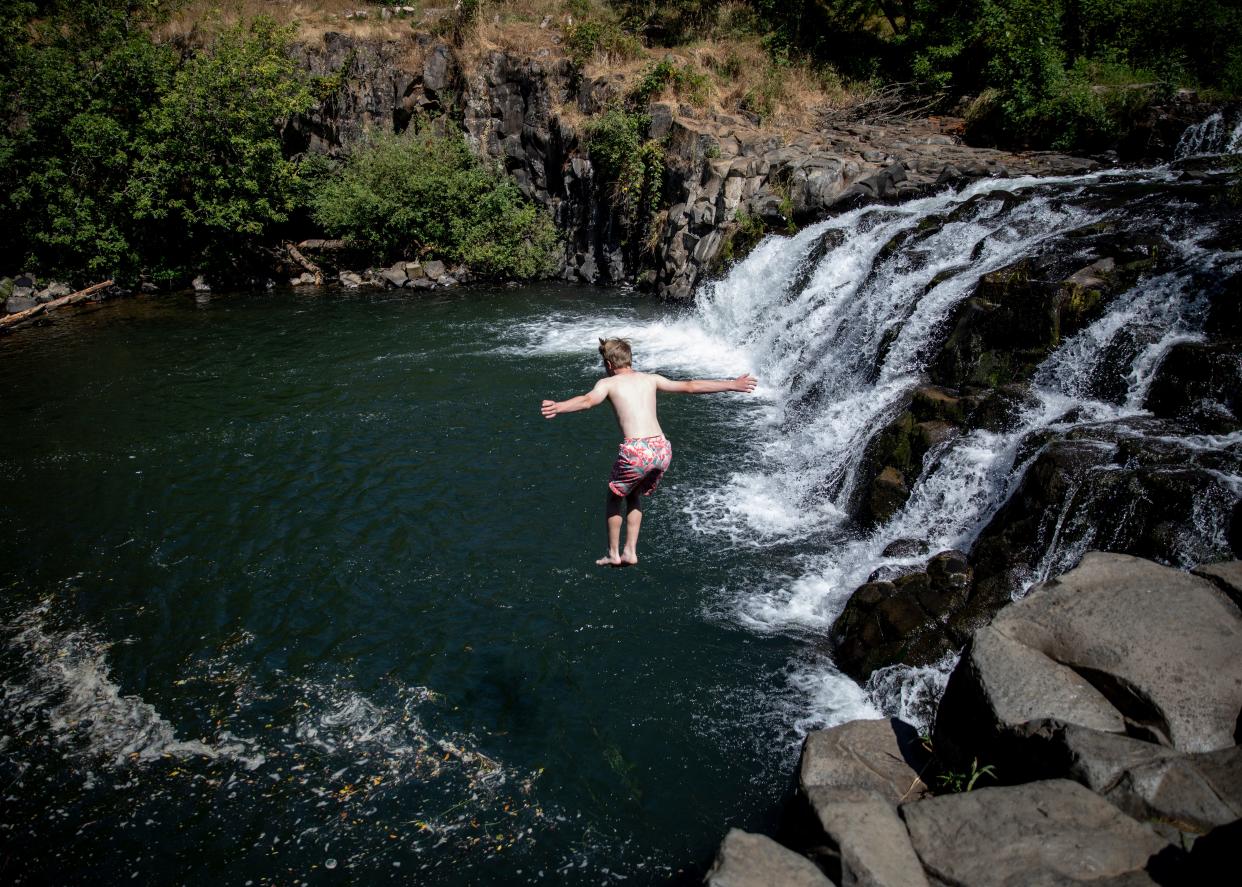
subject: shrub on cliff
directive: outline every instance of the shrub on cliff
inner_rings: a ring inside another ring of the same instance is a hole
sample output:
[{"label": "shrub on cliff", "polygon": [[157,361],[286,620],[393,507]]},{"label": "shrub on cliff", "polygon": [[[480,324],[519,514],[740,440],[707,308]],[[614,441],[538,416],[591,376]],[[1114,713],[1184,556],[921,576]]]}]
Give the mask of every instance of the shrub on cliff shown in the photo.
[{"label": "shrub on cliff", "polygon": [[554,268],[558,238],[549,216],[524,199],[514,182],[479,162],[458,133],[440,134],[429,127],[400,135],[377,134],[353,152],[337,175],[327,178],[312,198],[314,219],[329,232],[373,253],[376,259],[389,260],[403,256],[425,256],[466,263],[476,274],[488,277],[528,279],[548,275]]},{"label": "shrub on cliff", "polygon": [[643,134],[648,122],[646,116],[619,108],[611,108],[590,122],[587,129],[587,140],[589,156],[596,170],[599,184],[610,199],[618,218],[629,234],[636,235],[640,238],[661,201],[665,157],[663,145],[657,140],[643,140]]}]

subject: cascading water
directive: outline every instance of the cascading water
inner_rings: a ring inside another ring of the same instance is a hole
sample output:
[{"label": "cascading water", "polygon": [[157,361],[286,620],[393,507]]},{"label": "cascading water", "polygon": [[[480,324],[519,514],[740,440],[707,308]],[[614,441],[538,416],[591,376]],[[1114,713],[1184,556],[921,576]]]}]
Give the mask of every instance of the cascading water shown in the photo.
[{"label": "cascading water", "polygon": [[1227,121],[1224,114],[1218,111],[1211,114],[1202,121],[1187,128],[1180,139],[1175,149],[1175,158],[1179,160],[1193,157],[1208,156],[1242,151],[1242,114],[1238,114],[1232,121]]},{"label": "cascading water", "polygon": [[[1140,420],[1153,373],[1174,344],[1199,340],[1205,312],[1200,280],[1205,273],[1236,273],[1242,257],[1199,245],[1211,230],[1198,222],[1193,206],[1172,201],[1132,201],[1128,195],[1175,182],[1176,171],[1158,169],[1039,180],[980,181],[968,188],[892,207],[863,207],[815,225],[790,238],[769,238],[725,278],[701,291],[694,322],[729,352],[748,355],[770,398],[752,467],[734,472],[718,488],[697,490],[687,516],[700,531],[763,547],[797,542],[819,553],[799,555],[796,575],[779,574],[762,586],[731,590],[735,616],[757,631],[826,631],[853,591],[878,568],[909,568],[917,559],[885,554],[897,540],[924,540],[928,551],[967,550],[1013,492],[1036,453],[1027,444],[1040,435]],[[1060,344],[1036,370],[1027,404],[1003,430],[973,429],[932,449],[904,507],[873,530],[860,529],[850,514],[868,441],[904,407],[946,334],[951,317],[984,276],[1037,253],[1067,232],[1133,222],[1140,215],[1167,234],[1172,252],[1161,273],[1142,277],[1086,328]],[[874,673],[864,701],[821,653],[791,666],[791,685],[811,698],[801,730],[880,710],[924,725],[955,658],[921,668],[893,666]],[[1193,519],[1210,530],[1202,543],[1186,543],[1183,567],[1221,550],[1222,525],[1242,483],[1236,470],[1242,442],[1237,434],[1206,439],[1185,433],[1180,445],[1215,448],[1234,457],[1233,467],[1220,472],[1221,502],[1195,506],[1211,515]],[[1076,561],[1095,538],[1088,529],[1069,530],[1063,514],[1038,565],[1011,589],[1014,596]]]}]

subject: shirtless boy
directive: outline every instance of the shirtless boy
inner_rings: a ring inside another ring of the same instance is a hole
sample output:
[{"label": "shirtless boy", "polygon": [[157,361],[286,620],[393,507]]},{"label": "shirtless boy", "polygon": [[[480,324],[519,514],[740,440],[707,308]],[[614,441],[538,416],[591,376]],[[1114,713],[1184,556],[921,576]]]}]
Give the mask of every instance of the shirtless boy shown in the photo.
[{"label": "shirtless boy", "polygon": [[[595,561],[599,565],[623,566],[637,564],[636,549],[642,517],[641,497],[652,494],[671,461],[671,445],[661,430],[657,417],[657,392],[701,394],[731,391],[752,392],[756,386],[757,380],[747,373],[732,380],[671,380],[657,374],[637,372],[631,366],[631,346],[624,339],[600,339],[599,349],[607,373],[589,393],[562,401],[542,400],[541,412],[547,420],[561,414],[590,409],[608,399],[614,409],[623,439],[609,479],[606,505],[607,555]],[[619,548],[623,515],[625,515],[626,537],[624,551]]]}]

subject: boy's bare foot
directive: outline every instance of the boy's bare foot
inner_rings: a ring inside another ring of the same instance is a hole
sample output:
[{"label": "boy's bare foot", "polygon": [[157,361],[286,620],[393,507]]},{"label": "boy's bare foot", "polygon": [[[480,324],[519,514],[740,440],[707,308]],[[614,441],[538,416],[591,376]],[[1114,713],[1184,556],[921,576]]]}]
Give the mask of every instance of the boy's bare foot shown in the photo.
[{"label": "boy's bare foot", "polygon": [[606,555],[606,556],[596,560],[595,564],[602,566],[621,566],[623,563],[622,558],[618,555]]},{"label": "boy's bare foot", "polygon": [[637,565],[638,561],[636,553],[632,552],[624,552],[621,556],[621,564],[627,566]]}]

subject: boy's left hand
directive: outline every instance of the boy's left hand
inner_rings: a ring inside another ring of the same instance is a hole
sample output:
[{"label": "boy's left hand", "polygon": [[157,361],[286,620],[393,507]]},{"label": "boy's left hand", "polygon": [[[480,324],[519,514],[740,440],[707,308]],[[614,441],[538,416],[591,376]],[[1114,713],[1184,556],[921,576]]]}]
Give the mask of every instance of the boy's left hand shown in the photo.
[{"label": "boy's left hand", "polygon": [[557,404],[555,401],[549,400],[543,400],[541,406],[541,413],[545,419],[552,419],[558,415]]}]

